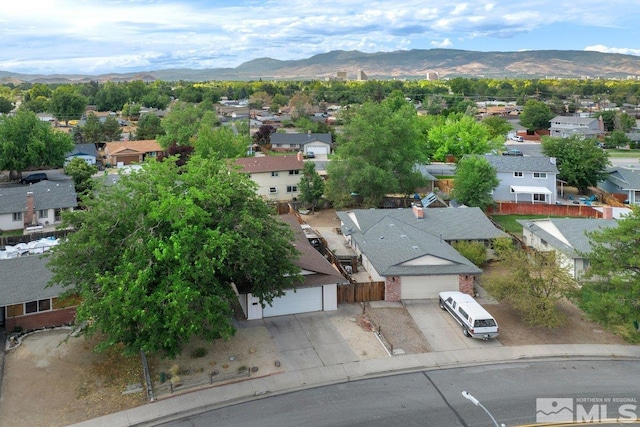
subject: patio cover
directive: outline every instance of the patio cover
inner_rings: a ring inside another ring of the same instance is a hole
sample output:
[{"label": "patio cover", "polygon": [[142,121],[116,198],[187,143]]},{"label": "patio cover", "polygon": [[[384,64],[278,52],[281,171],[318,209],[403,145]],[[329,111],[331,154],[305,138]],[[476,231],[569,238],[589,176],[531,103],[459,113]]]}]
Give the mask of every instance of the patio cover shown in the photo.
[{"label": "patio cover", "polygon": [[[550,195],[553,193],[549,189],[545,187],[531,186],[517,186],[513,185],[511,188],[512,192],[515,193],[515,198],[516,204],[518,201],[518,194],[531,194],[531,202],[535,202],[533,199],[535,194],[541,194]],[[549,199],[546,195],[544,199]],[[544,201],[547,202],[547,200]]]}]

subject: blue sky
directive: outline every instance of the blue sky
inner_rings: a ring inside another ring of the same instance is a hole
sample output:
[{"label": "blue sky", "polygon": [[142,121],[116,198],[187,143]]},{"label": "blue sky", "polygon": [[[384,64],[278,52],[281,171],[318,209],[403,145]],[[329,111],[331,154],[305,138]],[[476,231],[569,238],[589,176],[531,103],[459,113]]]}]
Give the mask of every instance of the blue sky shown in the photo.
[{"label": "blue sky", "polygon": [[587,50],[640,55],[640,7],[637,0],[478,0],[472,1],[414,0],[392,1],[332,0],[259,1],[249,0],[184,1],[172,0],[24,0],[3,2],[0,12],[0,70],[32,74],[78,73],[93,74],[179,68],[204,68],[235,67],[249,60],[265,57],[283,60],[300,59],[335,50],[354,50],[374,52],[417,49],[446,48],[482,51],[557,50]]}]

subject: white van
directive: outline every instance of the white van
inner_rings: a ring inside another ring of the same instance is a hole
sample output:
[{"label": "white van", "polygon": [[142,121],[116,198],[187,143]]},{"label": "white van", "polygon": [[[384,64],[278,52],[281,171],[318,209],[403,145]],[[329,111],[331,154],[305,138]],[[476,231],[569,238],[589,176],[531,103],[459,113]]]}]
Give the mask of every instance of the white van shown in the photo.
[{"label": "white van", "polygon": [[487,340],[498,336],[498,325],[494,318],[479,304],[469,295],[461,292],[453,291],[439,293],[439,305],[442,310],[447,310],[463,328],[464,335],[468,337]]}]

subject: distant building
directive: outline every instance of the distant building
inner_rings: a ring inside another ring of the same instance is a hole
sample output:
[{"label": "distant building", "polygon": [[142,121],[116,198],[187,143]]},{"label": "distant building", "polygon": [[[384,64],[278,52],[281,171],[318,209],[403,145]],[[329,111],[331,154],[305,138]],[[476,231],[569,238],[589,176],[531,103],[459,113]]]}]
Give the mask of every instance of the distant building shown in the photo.
[{"label": "distant building", "polygon": [[340,80],[347,80],[347,72],[345,71],[338,71],[336,74],[336,78]]},{"label": "distant building", "polygon": [[367,81],[368,79],[368,77],[364,71],[360,70],[358,70],[357,73],[356,80],[361,81]]},{"label": "distant building", "polygon": [[426,73],[426,80],[439,80],[439,73],[434,71],[430,71]]}]

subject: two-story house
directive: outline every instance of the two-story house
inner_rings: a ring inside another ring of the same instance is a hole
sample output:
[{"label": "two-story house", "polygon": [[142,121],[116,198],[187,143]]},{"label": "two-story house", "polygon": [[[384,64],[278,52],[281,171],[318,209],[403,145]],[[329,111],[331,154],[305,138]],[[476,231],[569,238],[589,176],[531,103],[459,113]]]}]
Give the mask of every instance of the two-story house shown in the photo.
[{"label": "two-story house", "polygon": [[596,138],[604,135],[605,134],[603,121],[601,115],[599,118],[575,116],[555,116],[550,122],[551,126],[549,129],[551,137],[564,138],[576,135],[581,135],[586,138]]},{"label": "two-story house", "polygon": [[273,133],[270,138],[272,150],[277,151],[301,151],[306,154],[312,151],[315,155],[322,154],[329,154],[333,146],[331,135],[330,133]]},{"label": "two-story house", "polygon": [[625,201],[627,204],[636,205],[640,205],[640,170],[632,169],[618,166],[608,169],[606,179],[598,184],[598,187],[612,194],[620,194],[626,196]]},{"label": "two-story house", "polygon": [[527,156],[511,156],[485,155],[485,157],[496,170],[499,183],[498,187],[493,191],[493,200],[498,201],[525,202],[533,203],[555,204],[557,200],[556,181],[558,173],[555,157],[539,156],[535,157]]},{"label": "two-story house", "polygon": [[61,221],[61,211],[66,210],[73,210],[77,205],[77,197],[74,185],[70,179],[63,181],[42,181],[28,186],[12,187],[0,187],[0,230],[6,231],[11,230],[25,230],[32,227],[43,228],[52,228]]},{"label": "two-story house", "polygon": [[299,193],[298,188],[304,164],[301,152],[296,155],[286,156],[261,156],[240,158],[234,163],[239,166],[241,172],[248,174],[253,181],[257,183],[258,187],[257,194],[270,201],[290,201],[298,197]]}]

